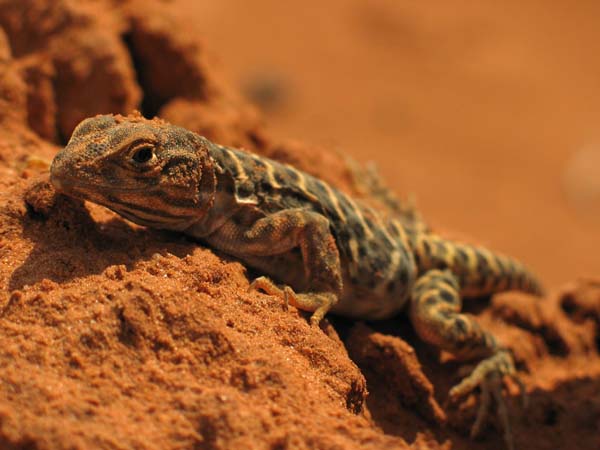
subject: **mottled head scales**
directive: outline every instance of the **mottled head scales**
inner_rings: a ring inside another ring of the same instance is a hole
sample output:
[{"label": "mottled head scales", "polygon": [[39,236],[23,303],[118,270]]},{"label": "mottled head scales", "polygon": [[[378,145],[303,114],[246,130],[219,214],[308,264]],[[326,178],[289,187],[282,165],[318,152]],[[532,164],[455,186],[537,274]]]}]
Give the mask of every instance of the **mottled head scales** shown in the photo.
[{"label": "mottled head scales", "polygon": [[206,139],[180,127],[175,126],[159,119],[147,120],[138,113],[130,116],[110,115],[101,115],[82,121],[75,129],[66,147],[57,154],[51,168],[51,181],[59,192],[99,203],[138,223],[159,228],[184,229],[203,215],[213,202],[216,183],[213,162],[209,154]]}]

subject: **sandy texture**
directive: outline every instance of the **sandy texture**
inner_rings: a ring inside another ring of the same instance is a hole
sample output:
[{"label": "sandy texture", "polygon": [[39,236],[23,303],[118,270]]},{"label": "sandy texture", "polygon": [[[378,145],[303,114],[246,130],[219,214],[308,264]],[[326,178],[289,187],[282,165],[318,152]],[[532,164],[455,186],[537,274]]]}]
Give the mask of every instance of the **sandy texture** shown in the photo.
[{"label": "sandy texture", "polygon": [[[309,328],[306,314],[285,307],[276,298],[248,291],[250,273],[239,263],[199,246],[179,235],[135,227],[102,208],[57,196],[47,182],[47,164],[81,118],[102,112],[127,113],[134,107],[192,129],[220,143],[244,147],[296,165],[360,196],[341,154],[302,142],[280,139],[256,109],[226,83],[204,41],[180,16],[198,10],[194,2],[0,0],[0,446],[4,448],[131,448],[149,449],[304,448],[462,448],[503,449],[501,433],[491,424],[476,443],[466,438],[476,411],[476,399],[443,408],[448,389],[461,378],[461,365],[419,342],[405,317],[368,325],[331,317],[319,330]],[[514,352],[529,393],[529,408],[519,406],[517,386],[509,385],[515,440],[521,449],[590,448],[600,447],[600,279],[574,280],[541,300],[512,292],[466,306]],[[277,78],[248,87],[256,102],[266,108],[279,98]],[[550,248],[538,257],[552,259]],[[428,176],[435,178],[435,168],[427,167]],[[365,20],[382,20],[365,13]]]}]

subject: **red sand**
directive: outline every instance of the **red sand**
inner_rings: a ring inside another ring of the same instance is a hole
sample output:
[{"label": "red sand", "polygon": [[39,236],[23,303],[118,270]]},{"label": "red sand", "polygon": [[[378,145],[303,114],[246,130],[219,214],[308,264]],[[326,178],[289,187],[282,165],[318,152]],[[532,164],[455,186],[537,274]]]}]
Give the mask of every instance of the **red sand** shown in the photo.
[{"label": "red sand", "polygon": [[[460,379],[460,365],[418,341],[405,318],[365,325],[332,318],[320,330],[310,329],[305,315],[268,296],[248,292],[248,275],[242,265],[176,235],[133,226],[102,208],[56,196],[47,181],[46,165],[78,121],[93,114],[141,109],[197,131],[220,143],[241,146],[297,165],[351,192],[355,190],[341,154],[325,149],[332,138],[360,160],[375,159],[398,193],[416,192],[421,210],[446,229],[466,234],[529,262],[553,290],[545,300],[511,292],[468,307],[515,353],[529,393],[529,408],[518,406],[516,385],[510,387],[515,440],[519,449],[599,448],[600,442],[600,281],[580,277],[599,274],[600,244],[592,185],[582,173],[573,189],[562,186],[569,156],[593,135],[600,90],[596,86],[593,49],[571,51],[578,42],[598,43],[592,11],[547,9],[533,4],[492,8],[465,4],[428,9],[381,0],[367,3],[332,0],[326,10],[265,0],[251,3],[231,0],[198,4],[190,0],[147,1],[0,1],[0,143],[0,447],[5,448],[441,448],[503,449],[501,432],[491,424],[476,442],[466,438],[476,410],[474,396],[465,405],[442,408],[448,389]],[[226,82],[214,55],[219,55],[230,74],[239,73],[248,94],[267,109],[266,119]]]}]

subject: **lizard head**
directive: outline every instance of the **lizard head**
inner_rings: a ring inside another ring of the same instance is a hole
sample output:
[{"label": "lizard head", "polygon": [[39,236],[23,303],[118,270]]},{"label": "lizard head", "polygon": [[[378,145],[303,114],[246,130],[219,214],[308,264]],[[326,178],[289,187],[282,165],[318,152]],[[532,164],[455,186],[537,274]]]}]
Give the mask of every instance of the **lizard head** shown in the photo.
[{"label": "lizard head", "polygon": [[181,230],[200,219],[213,204],[215,192],[215,176],[213,162],[208,152],[208,141],[192,132],[157,119],[148,120],[137,114],[126,117],[115,115],[103,115],[85,119],[75,129],[66,147],[57,154],[52,162],[50,179],[57,192],[103,205],[138,224],[167,229]]}]

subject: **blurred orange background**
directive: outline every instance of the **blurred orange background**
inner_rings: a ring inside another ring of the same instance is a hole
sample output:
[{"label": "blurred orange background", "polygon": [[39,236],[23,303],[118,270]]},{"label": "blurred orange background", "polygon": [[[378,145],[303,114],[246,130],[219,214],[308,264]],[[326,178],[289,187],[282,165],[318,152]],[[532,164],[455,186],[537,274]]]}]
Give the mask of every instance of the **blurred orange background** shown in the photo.
[{"label": "blurred orange background", "polygon": [[273,101],[265,113],[269,126],[279,136],[296,138],[349,153],[360,162],[375,161],[387,183],[400,195],[414,193],[420,210],[434,227],[462,234],[525,261],[551,289],[582,276],[600,276],[600,11],[600,2],[547,2],[530,0],[518,2],[413,2],[393,0],[330,0],[326,1],[226,0],[201,1],[171,0],[175,16],[192,24],[219,61],[228,79],[247,91],[249,86],[267,86]]}]

